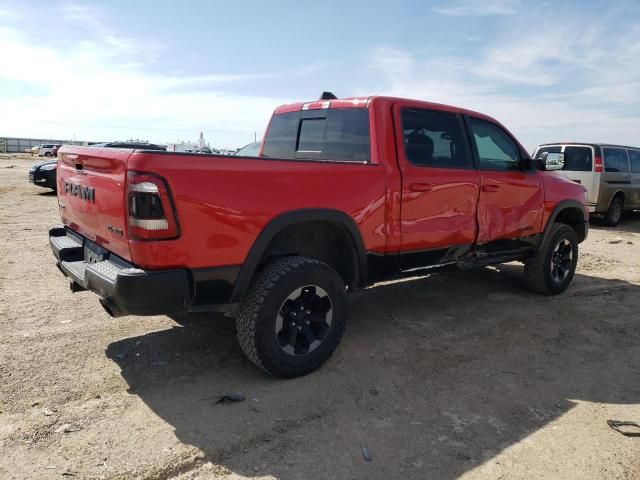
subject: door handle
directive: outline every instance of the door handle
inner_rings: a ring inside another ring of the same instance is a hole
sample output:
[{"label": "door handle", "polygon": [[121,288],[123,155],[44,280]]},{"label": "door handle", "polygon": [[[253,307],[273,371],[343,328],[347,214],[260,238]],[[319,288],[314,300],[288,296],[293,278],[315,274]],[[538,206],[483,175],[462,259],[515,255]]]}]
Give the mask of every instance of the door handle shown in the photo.
[{"label": "door handle", "polygon": [[433,186],[433,185],[426,183],[410,183],[409,186],[409,190],[413,192],[427,192],[432,190]]},{"label": "door handle", "polygon": [[496,192],[500,189],[499,185],[490,184],[486,184],[482,186],[482,191],[485,192]]}]

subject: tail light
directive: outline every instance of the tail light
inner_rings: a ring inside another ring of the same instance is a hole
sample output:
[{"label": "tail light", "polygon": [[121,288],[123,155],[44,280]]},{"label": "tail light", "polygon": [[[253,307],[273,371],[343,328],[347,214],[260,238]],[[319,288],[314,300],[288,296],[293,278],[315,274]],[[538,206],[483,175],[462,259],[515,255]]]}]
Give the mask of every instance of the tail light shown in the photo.
[{"label": "tail light", "polygon": [[148,173],[128,172],[127,179],[128,214],[128,229],[130,238],[141,240],[160,240],[176,238],[180,235],[178,221],[169,188],[165,180],[159,176]]},{"label": "tail light", "polygon": [[602,173],[603,171],[603,166],[602,157],[600,156],[596,156],[595,159],[594,168],[594,172],[597,173]]}]

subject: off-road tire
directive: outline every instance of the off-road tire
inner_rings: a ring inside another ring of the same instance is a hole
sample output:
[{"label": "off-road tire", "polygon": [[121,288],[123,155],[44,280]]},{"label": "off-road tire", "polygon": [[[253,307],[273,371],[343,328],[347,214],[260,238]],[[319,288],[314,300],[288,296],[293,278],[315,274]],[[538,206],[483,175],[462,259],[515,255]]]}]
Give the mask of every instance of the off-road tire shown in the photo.
[{"label": "off-road tire", "polygon": [[612,201],[605,215],[604,220],[605,225],[611,227],[617,226],[621,220],[623,215],[624,203],[622,199],[617,195]]},{"label": "off-road tire", "polygon": [[[346,315],[346,289],[342,279],[336,271],[326,264],[315,259],[299,256],[290,256],[277,259],[269,263],[255,275],[246,297],[238,310],[236,318],[238,340],[244,353],[250,361],[263,370],[273,375],[285,378],[291,378],[305,375],[319,368],[331,355],[338,345],[344,332]],[[315,285],[321,287],[329,296],[332,306],[332,322],[324,340],[316,349],[304,355],[290,355],[284,352],[279,345],[276,335],[276,319],[283,303],[293,291],[306,285]]]},{"label": "off-road tire", "polygon": [[[578,240],[575,230],[566,224],[556,223],[551,226],[551,230],[547,238],[539,247],[535,255],[526,261],[524,266],[525,280],[527,287],[536,292],[548,295],[555,295],[561,293],[566,290],[573,278],[577,264],[578,256]],[[553,280],[551,263],[555,247],[563,240],[568,240],[571,245],[572,251],[572,263],[569,271],[564,279],[560,282]]]}]

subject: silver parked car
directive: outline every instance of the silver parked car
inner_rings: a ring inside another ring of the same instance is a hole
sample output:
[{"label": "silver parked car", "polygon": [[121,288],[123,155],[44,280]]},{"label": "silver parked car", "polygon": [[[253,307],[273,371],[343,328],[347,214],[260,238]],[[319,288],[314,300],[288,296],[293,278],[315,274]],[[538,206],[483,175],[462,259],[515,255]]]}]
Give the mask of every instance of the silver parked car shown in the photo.
[{"label": "silver parked car", "polygon": [[607,226],[616,226],[620,221],[624,212],[640,208],[640,148],[605,144],[566,143],[541,144],[535,151],[534,158],[544,161],[548,170],[555,170],[586,188],[589,212],[604,215]]}]

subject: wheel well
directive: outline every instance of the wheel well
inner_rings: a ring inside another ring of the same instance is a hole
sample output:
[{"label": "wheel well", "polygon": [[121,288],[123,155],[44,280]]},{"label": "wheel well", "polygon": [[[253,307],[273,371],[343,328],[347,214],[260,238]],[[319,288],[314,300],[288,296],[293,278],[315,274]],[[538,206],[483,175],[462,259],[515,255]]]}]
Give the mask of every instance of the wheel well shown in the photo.
[{"label": "wheel well", "polygon": [[571,226],[576,232],[577,237],[579,242],[581,242],[586,238],[586,234],[584,220],[584,216],[583,212],[576,208],[569,207],[562,210],[557,216],[554,221],[554,223],[562,223]]},{"label": "wheel well", "polygon": [[336,270],[347,285],[357,285],[360,280],[358,258],[354,241],[349,231],[340,223],[328,221],[305,221],[287,226],[277,234],[271,241],[261,257],[259,268],[274,258],[292,255],[298,255],[317,259],[327,264]]},{"label": "wheel well", "polygon": [[612,197],[610,202],[610,206],[614,199],[616,198],[620,198],[622,199],[624,205],[625,197],[625,195],[623,191],[617,191]]}]

